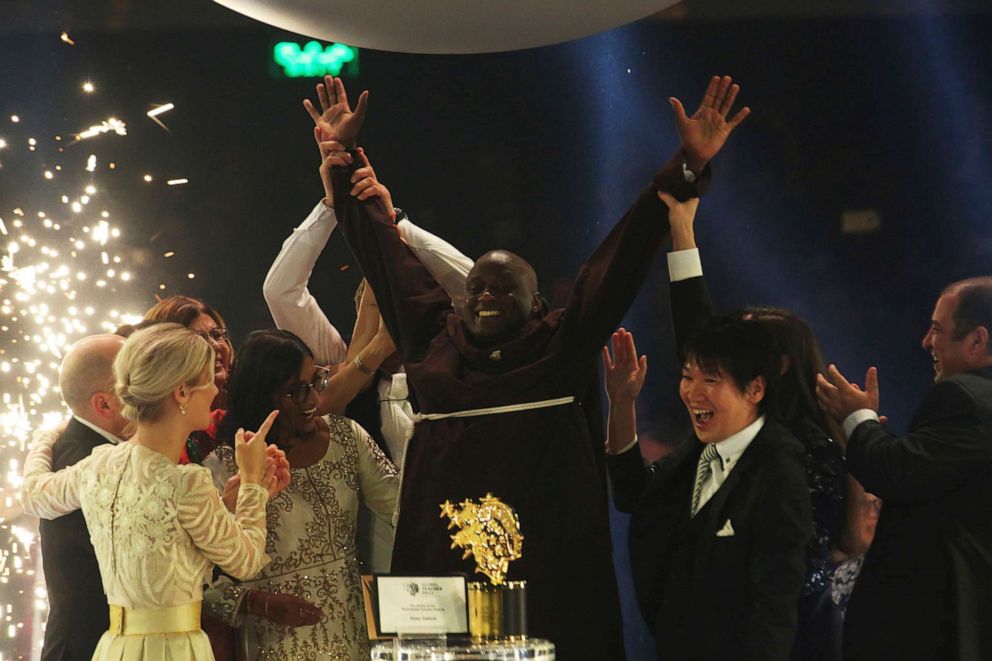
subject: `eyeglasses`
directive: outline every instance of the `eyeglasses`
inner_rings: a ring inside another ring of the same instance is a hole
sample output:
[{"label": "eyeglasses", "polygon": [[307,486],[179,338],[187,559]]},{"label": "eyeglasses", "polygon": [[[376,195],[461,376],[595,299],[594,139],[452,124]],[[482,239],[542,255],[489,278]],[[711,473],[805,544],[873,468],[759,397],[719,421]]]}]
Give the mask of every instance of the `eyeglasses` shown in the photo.
[{"label": "eyeglasses", "polygon": [[305,383],[299,384],[291,388],[285,395],[293,399],[299,403],[305,401],[309,396],[311,389],[319,393],[324,391],[329,383],[330,371],[327,367],[318,367],[311,383]]},{"label": "eyeglasses", "polygon": [[230,341],[230,331],[226,328],[216,327],[208,331],[197,331],[196,334],[209,342],[218,343]]}]

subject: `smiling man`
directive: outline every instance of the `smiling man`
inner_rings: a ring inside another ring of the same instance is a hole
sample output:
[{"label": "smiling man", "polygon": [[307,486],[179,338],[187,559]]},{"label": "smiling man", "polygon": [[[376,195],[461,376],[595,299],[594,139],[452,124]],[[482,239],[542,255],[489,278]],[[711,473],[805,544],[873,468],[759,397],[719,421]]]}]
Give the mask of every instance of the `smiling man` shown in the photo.
[{"label": "smiling man", "polygon": [[[780,358],[768,330],[757,321],[737,313],[713,317],[687,341],[679,391],[692,423],[694,435],[657,463],[645,468],[635,438],[620,438],[620,430],[633,437],[635,426],[630,418],[637,392],[628,393],[624,402],[610,392],[609,470],[617,508],[632,513],[630,528],[630,555],[635,587],[642,614],[654,634],[658,659],[713,661],[729,659],[789,660],[797,625],[797,605],[805,574],[805,548],[812,534],[811,505],[805,475],[803,446],[766,409],[779,380]],[[627,413],[627,424],[614,419]],[[611,370],[607,363],[608,389]]]},{"label": "smiling man", "polygon": [[419,414],[414,434],[407,449],[392,568],[397,573],[475,572],[472,564],[450,549],[450,533],[439,515],[441,502],[476,499],[490,492],[517,510],[524,537],[523,558],[510,565],[509,580],[528,580],[529,634],[553,641],[560,659],[623,659],[619,601],[612,563],[608,516],[599,469],[603,448],[593,449],[583,398],[596,383],[598,351],[625,314],[668,233],[667,208],[656,194],[666,190],[681,199],[698,196],[708,173],[707,163],[721,149],[731,131],[747,114],[746,109],[726,119],[738,90],[729,77],[713,78],[699,110],[690,118],[675,99],[676,121],[683,148],[655,177],[582,268],[565,308],[546,312],[533,269],[522,258],[502,250],[486,253],[468,274],[466,296],[452,314],[450,297],[403,243],[389,218],[375,202],[356,199],[363,182],[353,180],[358,154],[338,150],[333,175],[336,214],[343,232],[378,300],[382,317],[402,356]]},{"label": "smiling man", "polygon": [[507,251],[495,250],[481,256],[466,278],[466,300],[457,306],[457,311],[466,327],[473,336],[484,342],[498,342],[509,337],[531,317],[539,313],[543,307],[543,302],[537,290],[537,277],[532,267],[520,257]]},{"label": "smiling man", "polygon": [[833,365],[819,378],[818,395],[823,410],[843,424],[847,439],[847,462],[850,471],[869,492],[884,500],[874,539],[853,592],[845,621],[844,647],[845,659],[992,659],[992,630],[987,624],[992,605],[992,379],[992,276],[959,281],[945,288],[937,302],[922,347],[932,355],[935,383],[914,416],[908,433],[900,438],[886,431],[878,416],[879,389],[875,367],[869,369],[864,390],[849,383]]}]

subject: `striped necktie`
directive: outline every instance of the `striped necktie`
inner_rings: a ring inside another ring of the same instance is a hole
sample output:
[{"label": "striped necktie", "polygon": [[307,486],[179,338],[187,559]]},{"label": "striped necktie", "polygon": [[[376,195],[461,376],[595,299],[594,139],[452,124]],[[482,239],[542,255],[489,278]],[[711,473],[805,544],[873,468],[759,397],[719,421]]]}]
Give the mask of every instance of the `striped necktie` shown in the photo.
[{"label": "striped necktie", "polygon": [[711,462],[719,457],[715,444],[706,444],[698,462],[691,506],[691,516],[695,517],[700,507],[700,501],[702,489],[705,482],[711,472]]}]

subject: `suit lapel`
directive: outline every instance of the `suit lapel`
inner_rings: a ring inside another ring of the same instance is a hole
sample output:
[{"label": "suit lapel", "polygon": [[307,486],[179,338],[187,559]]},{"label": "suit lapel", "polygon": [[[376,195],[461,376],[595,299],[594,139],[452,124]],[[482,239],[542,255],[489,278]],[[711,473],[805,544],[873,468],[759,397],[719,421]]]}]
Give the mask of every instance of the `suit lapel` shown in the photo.
[{"label": "suit lapel", "polygon": [[762,441],[771,422],[766,421],[759,433],[747,447],[728,477],[697,516],[705,517],[701,523],[699,543],[695,557],[695,563],[696,576],[705,566],[717,532],[722,528],[726,520],[724,509],[727,502],[740,482],[752,468],[756,457],[760,454],[763,445]]}]

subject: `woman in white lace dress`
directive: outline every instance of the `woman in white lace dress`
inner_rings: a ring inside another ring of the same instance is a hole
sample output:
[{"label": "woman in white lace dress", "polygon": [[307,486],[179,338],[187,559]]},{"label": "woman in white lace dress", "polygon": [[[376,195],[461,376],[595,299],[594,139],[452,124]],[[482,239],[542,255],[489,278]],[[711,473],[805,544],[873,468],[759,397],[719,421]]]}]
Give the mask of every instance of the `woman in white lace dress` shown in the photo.
[{"label": "woman in white lace dress", "polygon": [[81,508],[86,519],[110,607],[110,630],[103,635],[94,654],[94,660],[213,660],[210,644],[199,623],[202,588],[215,563],[231,574],[245,578],[255,575],[269,560],[265,554],[265,507],[270,494],[263,482],[273,480],[271,467],[267,470],[265,436],[277,413],[273,412],[254,435],[238,431],[236,457],[242,482],[234,516],[223,506],[207,469],[193,465],[176,465],[187,436],[210,423],[210,405],[218,391],[213,382],[214,351],[204,339],[176,324],[160,324],[135,333],[124,343],[113,365],[123,414],[137,425],[130,442],[97,447],[91,456],[64,470],[51,472],[51,448],[55,435],[42,435],[26,461],[21,497],[26,512],[50,519]]},{"label": "woman in white lace dress", "polygon": [[[296,336],[286,330],[253,332],[241,347],[228,400],[229,408],[220,433],[222,443],[230,439],[234,428],[254,425],[265,411],[278,406],[279,417],[270,434],[289,459],[292,476],[290,487],[271,499],[267,511],[269,565],[254,579],[240,582],[223,577],[206,593],[204,607],[213,615],[239,628],[247,659],[286,660],[368,660],[370,652],[361,593],[356,548],[356,520],[359,502],[391,526],[399,482],[396,470],[360,425],[344,417],[316,415],[318,393],[327,386],[327,370],[316,366],[309,348]],[[223,488],[235,470],[234,451],[222,444],[203,464],[213,471],[217,487]]]}]

